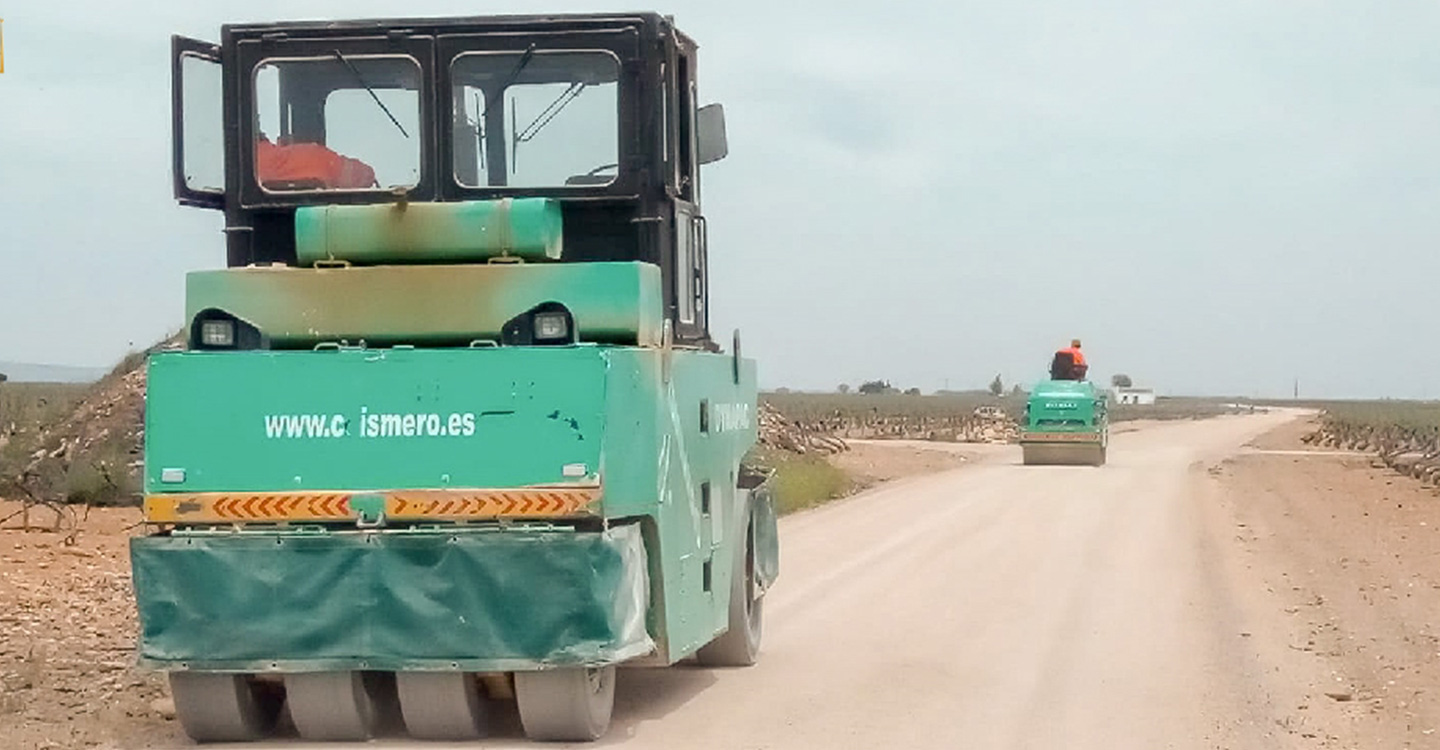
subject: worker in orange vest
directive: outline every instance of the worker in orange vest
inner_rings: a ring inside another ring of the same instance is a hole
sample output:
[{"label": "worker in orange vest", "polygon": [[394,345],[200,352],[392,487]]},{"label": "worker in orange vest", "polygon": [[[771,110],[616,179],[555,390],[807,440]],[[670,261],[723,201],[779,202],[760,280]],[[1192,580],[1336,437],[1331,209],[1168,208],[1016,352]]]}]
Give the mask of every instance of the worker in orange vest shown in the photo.
[{"label": "worker in orange vest", "polygon": [[1051,377],[1055,380],[1084,380],[1088,370],[1088,365],[1081,350],[1081,341],[1073,338],[1069,347],[1057,351],[1052,361],[1051,370]]},{"label": "worker in orange vest", "polygon": [[366,189],[377,186],[374,170],[362,161],[340,155],[322,144],[302,142],[282,142],[275,145],[262,135],[256,142],[255,159],[257,178],[263,187],[299,189],[313,188],[330,189]]}]

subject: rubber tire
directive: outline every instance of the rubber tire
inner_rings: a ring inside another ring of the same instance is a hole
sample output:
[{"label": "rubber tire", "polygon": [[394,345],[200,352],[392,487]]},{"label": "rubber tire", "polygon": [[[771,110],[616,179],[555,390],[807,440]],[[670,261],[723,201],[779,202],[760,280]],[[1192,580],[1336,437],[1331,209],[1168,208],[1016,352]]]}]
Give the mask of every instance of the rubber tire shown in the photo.
[{"label": "rubber tire", "polygon": [[753,544],[753,514],[746,526],[744,551],[737,561],[737,569],[731,579],[727,630],[697,652],[697,660],[702,666],[719,667],[744,667],[753,665],[758,659],[763,632],[763,596],[757,598],[754,594],[755,582],[755,564]]},{"label": "rubber tire", "polygon": [[416,739],[457,741],[478,739],[487,735],[488,719],[488,707],[475,675],[457,672],[398,672],[396,678],[400,708],[408,734]]},{"label": "rubber tire", "polygon": [[581,742],[594,741],[603,736],[609,727],[613,711],[616,675],[615,665],[595,669],[573,668],[515,673],[515,691],[518,708],[526,736],[531,740]]},{"label": "rubber tire", "polygon": [[372,738],[378,729],[382,713],[377,703],[376,675],[352,671],[339,672],[296,673],[284,676],[291,717],[302,739],[318,741],[362,741]]},{"label": "rubber tire", "polygon": [[187,736],[198,742],[238,742],[264,739],[273,732],[282,704],[278,694],[270,694],[260,689],[247,675],[222,673],[170,672],[169,681],[177,717]]}]

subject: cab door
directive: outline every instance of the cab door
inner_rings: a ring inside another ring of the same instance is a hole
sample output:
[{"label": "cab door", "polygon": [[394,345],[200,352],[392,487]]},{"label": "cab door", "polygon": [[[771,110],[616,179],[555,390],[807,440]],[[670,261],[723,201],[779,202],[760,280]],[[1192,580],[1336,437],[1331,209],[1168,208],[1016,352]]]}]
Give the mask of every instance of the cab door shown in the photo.
[{"label": "cab door", "polygon": [[675,113],[673,125],[667,123],[674,138],[675,147],[670,155],[673,161],[672,192],[674,206],[675,254],[673,274],[676,330],[681,338],[704,338],[708,332],[707,237],[706,226],[700,203],[700,168],[697,129],[697,91],[694,72],[694,49],[681,44],[677,50],[674,90],[666,95],[675,105],[668,110]]}]

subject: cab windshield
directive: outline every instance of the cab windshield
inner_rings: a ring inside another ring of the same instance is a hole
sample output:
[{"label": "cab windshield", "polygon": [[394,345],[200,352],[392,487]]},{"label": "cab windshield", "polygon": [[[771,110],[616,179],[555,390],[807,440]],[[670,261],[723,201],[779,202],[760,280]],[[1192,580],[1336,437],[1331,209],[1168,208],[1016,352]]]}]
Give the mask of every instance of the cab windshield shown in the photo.
[{"label": "cab windshield", "polygon": [[387,190],[413,187],[419,182],[421,160],[420,97],[421,70],[415,59],[401,55],[345,55],[337,51],[327,56],[264,60],[256,67],[253,80],[256,133],[253,156],[256,179],[262,189],[272,192],[326,190]]},{"label": "cab windshield", "polygon": [[617,175],[619,133],[618,60],[612,53],[599,51],[529,51],[518,53],[468,53],[456,57],[451,66],[454,139],[454,179],[465,187],[515,187],[536,188],[601,186],[611,183]]}]

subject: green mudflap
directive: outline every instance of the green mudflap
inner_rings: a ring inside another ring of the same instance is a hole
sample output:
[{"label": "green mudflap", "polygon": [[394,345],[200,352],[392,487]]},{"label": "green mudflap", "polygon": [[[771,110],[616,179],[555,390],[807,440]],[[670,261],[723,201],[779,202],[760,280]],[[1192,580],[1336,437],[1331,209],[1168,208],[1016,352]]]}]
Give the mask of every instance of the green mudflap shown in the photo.
[{"label": "green mudflap", "polygon": [[141,627],[140,658],[147,667],[245,672],[359,669],[501,671],[535,669],[549,666],[612,664],[649,653],[655,647],[645,627],[649,587],[640,526],[630,525],[595,534],[565,531],[273,532],[155,536],[132,539],[131,554]]}]

